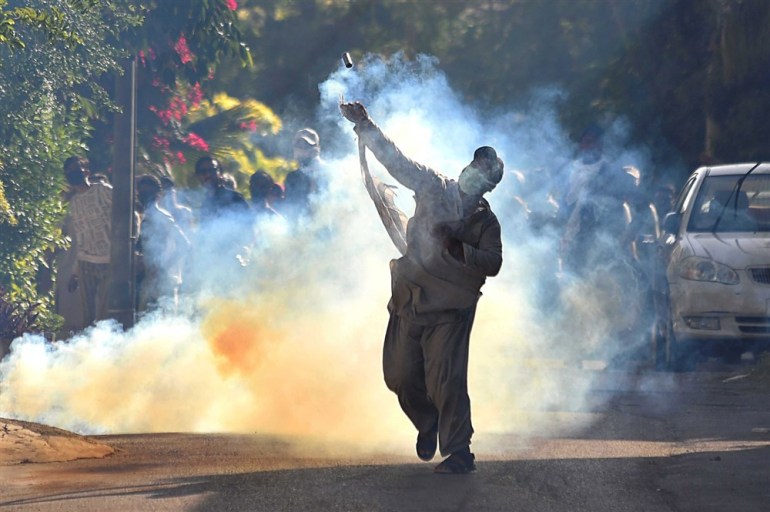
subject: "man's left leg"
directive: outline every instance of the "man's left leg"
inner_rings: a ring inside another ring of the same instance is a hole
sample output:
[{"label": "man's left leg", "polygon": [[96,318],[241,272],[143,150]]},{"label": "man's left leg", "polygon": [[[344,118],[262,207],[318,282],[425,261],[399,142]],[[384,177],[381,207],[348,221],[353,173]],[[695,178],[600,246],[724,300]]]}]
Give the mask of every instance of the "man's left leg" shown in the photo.
[{"label": "man's left leg", "polygon": [[95,321],[106,319],[108,316],[108,308],[111,279],[110,280],[111,273],[110,264],[94,264],[94,276],[96,280],[95,301]]},{"label": "man's left leg", "polygon": [[467,389],[467,375],[470,333],[475,313],[475,307],[462,313],[455,322],[443,323],[429,327],[429,332],[423,336],[423,350],[425,357],[426,384],[429,396],[439,411],[439,441],[440,451],[443,456],[467,452],[471,458],[469,448],[473,431],[471,420],[470,400]]}]

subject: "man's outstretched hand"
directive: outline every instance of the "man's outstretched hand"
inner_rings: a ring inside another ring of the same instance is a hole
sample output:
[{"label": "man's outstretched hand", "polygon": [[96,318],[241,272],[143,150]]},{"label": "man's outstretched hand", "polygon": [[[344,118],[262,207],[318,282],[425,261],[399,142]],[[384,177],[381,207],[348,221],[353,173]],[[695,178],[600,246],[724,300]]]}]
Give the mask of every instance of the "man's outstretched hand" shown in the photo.
[{"label": "man's outstretched hand", "polygon": [[362,103],[356,101],[351,103],[340,103],[340,110],[343,116],[348,120],[356,124],[358,124],[368,119],[368,114]]}]

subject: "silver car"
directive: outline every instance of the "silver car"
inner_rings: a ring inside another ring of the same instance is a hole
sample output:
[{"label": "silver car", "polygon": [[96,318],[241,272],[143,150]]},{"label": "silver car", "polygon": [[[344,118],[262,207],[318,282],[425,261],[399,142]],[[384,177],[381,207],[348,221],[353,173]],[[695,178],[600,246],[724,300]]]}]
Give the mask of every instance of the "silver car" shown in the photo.
[{"label": "silver car", "polygon": [[738,164],[698,168],[688,179],[677,199],[674,211],[666,215],[659,243],[660,269],[655,286],[657,319],[654,338],[656,366],[676,371],[692,370],[699,359],[710,356],[720,357],[729,362],[738,362],[743,353],[767,350],[770,337],[770,163]]}]

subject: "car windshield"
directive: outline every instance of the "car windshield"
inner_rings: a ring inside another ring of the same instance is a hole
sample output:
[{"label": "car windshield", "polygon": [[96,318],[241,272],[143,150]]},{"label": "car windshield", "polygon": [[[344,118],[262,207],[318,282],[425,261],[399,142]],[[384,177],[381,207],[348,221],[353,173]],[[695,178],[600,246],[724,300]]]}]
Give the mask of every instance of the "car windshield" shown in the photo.
[{"label": "car windshield", "polygon": [[770,231],[770,174],[749,174],[738,191],[737,185],[739,180],[743,175],[709,176],[704,179],[696,198],[688,226],[688,231],[697,232],[745,232]]}]

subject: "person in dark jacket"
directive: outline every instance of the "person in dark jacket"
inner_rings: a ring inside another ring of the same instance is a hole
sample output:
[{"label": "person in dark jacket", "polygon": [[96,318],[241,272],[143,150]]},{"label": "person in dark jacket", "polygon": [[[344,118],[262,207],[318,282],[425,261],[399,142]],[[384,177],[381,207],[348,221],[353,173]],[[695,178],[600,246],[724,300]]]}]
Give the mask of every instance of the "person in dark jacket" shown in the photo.
[{"label": "person in dark jacket", "polygon": [[269,202],[269,198],[275,184],[274,180],[268,173],[260,170],[251,175],[249,182],[249,188],[251,195],[251,206],[256,218],[269,217],[279,215]]},{"label": "person in dark jacket", "polygon": [[219,263],[216,274],[207,272],[192,272],[188,281],[190,290],[200,287],[220,286],[227,281],[211,277],[215,275],[227,275],[240,270],[244,265],[244,258],[253,237],[251,226],[253,221],[253,215],[249,206],[243,195],[227,186],[220,161],[210,156],[204,156],[197,161],[195,167],[196,176],[201,183],[205,194],[198,212],[196,233],[193,237],[193,244],[196,248],[193,259],[192,266],[199,269],[206,265],[205,261],[213,251],[217,253]]},{"label": "person in dark jacket", "polygon": [[388,306],[390,317],[384,341],[383,366],[386,384],[398,397],[400,405],[418,431],[416,450],[419,458],[426,461],[432,459],[438,446],[445,459],[434,468],[437,473],[468,473],[477,469],[470,448],[472,432],[470,401],[467,389],[467,372],[470,335],[481,288],[487,277],[498,273],[502,263],[501,225],[483,195],[495,188],[503,177],[503,162],[492,147],[486,146],[477,149],[471,162],[464,169],[457,180],[449,179],[435,171],[406,157],[369,117],[363,104],[357,102],[340,104],[342,115],[354,124],[358,137],[399,183],[415,192],[415,213],[405,227],[406,248],[402,258],[391,261],[392,293]]},{"label": "person in dark jacket", "polygon": [[213,217],[220,216],[228,212],[246,212],[249,208],[248,204],[242,194],[226,186],[221,166],[218,160],[210,156],[204,156],[197,161],[195,167],[196,176],[205,189],[206,193],[204,200],[201,206],[201,217],[208,220]]},{"label": "person in dark jacket", "polygon": [[187,236],[171,214],[159,205],[162,189],[161,181],[153,175],[142,175],[136,179],[136,195],[142,210],[142,217],[137,245],[138,253],[137,262],[139,281],[139,310],[147,310],[159,306],[164,299],[174,310],[178,304],[179,287],[182,283],[186,257],[189,253],[191,245]]},{"label": "person in dark jacket", "polygon": [[310,128],[302,128],[296,132],[293,141],[293,157],[298,165],[297,169],[288,173],[284,182],[284,199],[281,205],[284,214],[289,218],[296,218],[312,213],[313,198],[325,191],[329,177],[330,171],[327,164],[321,157],[320,139],[318,133]]}]

